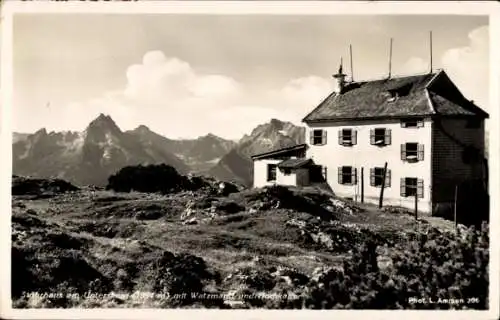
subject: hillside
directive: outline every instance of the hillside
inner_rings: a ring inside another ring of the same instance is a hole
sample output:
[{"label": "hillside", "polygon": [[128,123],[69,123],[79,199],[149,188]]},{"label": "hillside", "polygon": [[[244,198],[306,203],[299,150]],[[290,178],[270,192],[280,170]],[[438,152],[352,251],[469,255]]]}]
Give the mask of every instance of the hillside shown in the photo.
[{"label": "hillside", "polygon": [[[436,218],[415,219],[404,212],[383,211],[334,198],[330,195],[313,189],[290,189],[279,187],[238,191],[223,196],[214,189],[180,190],[163,194],[134,192],[120,193],[85,187],[76,189],[59,181],[36,181],[15,177],[16,190],[12,204],[13,279],[12,292],[15,307],[52,307],[117,308],[144,307],[161,308],[182,307],[233,308],[404,309],[483,309],[487,307],[488,273],[488,230],[476,231],[460,228],[461,232],[455,235],[452,223]],[[410,297],[423,296],[442,298],[476,297],[472,300],[454,303],[411,303]],[[36,290],[39,295],[22,295]]]},{"label": "hillside", "polygon": [[247,186],[251,186],[253,181],[253,164],[251,159],[251,155],[297,144],[304,143],[305,133],[305,128],[296,126],[289,122],[283,122],[273,118],[269,123],[263,124],[256,127],[249,135],[245,135],[231,151],[224,156],[213,168],[208,171],[208,174],[223,180],[235,181],[243,184]]}]

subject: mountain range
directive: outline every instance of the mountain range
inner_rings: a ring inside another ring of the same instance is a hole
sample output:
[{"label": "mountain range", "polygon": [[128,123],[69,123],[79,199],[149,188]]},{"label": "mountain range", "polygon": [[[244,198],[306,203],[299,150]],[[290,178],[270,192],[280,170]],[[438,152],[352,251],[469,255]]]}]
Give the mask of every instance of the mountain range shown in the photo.
[{"label": "mountain range", "polygon": [[304,128],[296,126],[290,123],[272,119],[269,123],[260,125],[238,142],[224,139],[212,134],[193,139],[176,140],[165,137],[151,130],[143,124],[133,130],[122,131],[109,116],[101,114],[81,132],[68,131],[60,132],[48,132],[43,128],[32,134],[20,133],[13,133],[13,174],[40,177],[55,177],[64,179],[79,185],[106,185],[108,177],[123,167],[128,165],[165,163],[174,167],[182,174],[191,173],[214,176],[222,180],[235,181],[248,186],[252,183],[252,164],[250,155],[302,142],[304,135]]}]

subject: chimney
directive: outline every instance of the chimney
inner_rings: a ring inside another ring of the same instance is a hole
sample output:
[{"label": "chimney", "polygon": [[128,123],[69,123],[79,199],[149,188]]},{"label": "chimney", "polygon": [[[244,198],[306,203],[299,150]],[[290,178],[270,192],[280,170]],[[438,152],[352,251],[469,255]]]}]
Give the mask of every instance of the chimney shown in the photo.
[{"label": "chimney", "polygon": [[347,75],[343,73],[343,68],[342,59],[341,57],[340,66],[338,72],[338,73],[333,75],[333,78],[336,79],[335,87],[334,90],[337,94],[341,94],[342,93],[346,83],[345,79]]}]

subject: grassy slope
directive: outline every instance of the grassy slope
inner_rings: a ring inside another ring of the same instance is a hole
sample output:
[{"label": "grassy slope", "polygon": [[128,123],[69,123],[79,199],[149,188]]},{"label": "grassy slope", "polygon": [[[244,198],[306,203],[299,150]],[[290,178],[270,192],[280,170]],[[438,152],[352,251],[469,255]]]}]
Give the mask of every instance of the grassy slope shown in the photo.
[{"label": "grassy slope", "polygon": [[[402,231],[413,231],[425,224],[416,221],[410,215],[381,212],[372,206],[365,205],[362,211],[351,214],[343,213],[337,214],[331,213],[331,220],[320,207],[313,207],[309,213],[286,209],[286,204],[273,208],[256,210],[255,205],[264,202],[254,198],[259,191],[247,191],[220,198],[200,194],[184,193],[168,195],[143,194],[139,193],[119,194],[109,191],[96,191],[84,190],[47,199],[31,199],[21,196],[13,196],[13,230],[14,248],[20,250],[26,256],[27,252],[36,251],[35,257],[45,256],[58,255],[54,248],[63,252],[75,252],[93,268],[115,283],[114,289],[120,288],[124,291],[147,290],[154,280],[144,278],[146,265],[140,265],[147,255],[160,255],[164,250],[176,254],[184,252],[203,258],[211,272],[215,272],[219,280],[209,285],[217,292],[226,293],[238,287],[237,281],[232,277],[242,270],[265,270],[279,268],[291,269],[311,277],[317,268],[342,267],[342,260],[350,255],[347,239],[334,240],[345,244],[333,247],[321,242],[315,242],[303,236],[300,229],[286,223],[292,220],[304,221],[326,232],[335,224],[332,220],[340,220],[342,225],[395,234]],[[216,217],[210,218],[208,212],[210,201],[221,203],[234,202],[244,209],[234,214],[215,209]],[[98,302],[97,306],[149,306],[144,302],[130,301],[118,302]],[[198,224],[182,224],[181,216],[190,205],[194,211],[189,218],[196,217]],[[40,306],[46,303],[17,298],[16,306]],[[125,281],[133,282],[130,286],[116,285],[117,275],[121,272],[126,272]],[[451,223],[429,219],[431,224],[438,223],[440,228],[451,228]],[[64,242],[57,242],[52,234],[67,236]],[[81,306],[89,306],[89,300],[74,302]],[[47,282],[56,284],[62,280],[55,277]],[[63,248],[65,243],[80,243],[68,248]]]}]

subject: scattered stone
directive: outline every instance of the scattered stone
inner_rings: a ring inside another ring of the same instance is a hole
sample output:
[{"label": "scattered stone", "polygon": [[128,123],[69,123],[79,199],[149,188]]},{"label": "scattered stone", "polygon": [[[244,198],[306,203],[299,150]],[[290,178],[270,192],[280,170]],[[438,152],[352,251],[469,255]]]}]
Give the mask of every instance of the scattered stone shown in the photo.
[{"label": "scattered stone", "polygon": [[198,224],[198,222],[196,218],[191,218],[189,219],[184,221],[183,224],[187,225],[191,225]]}]

